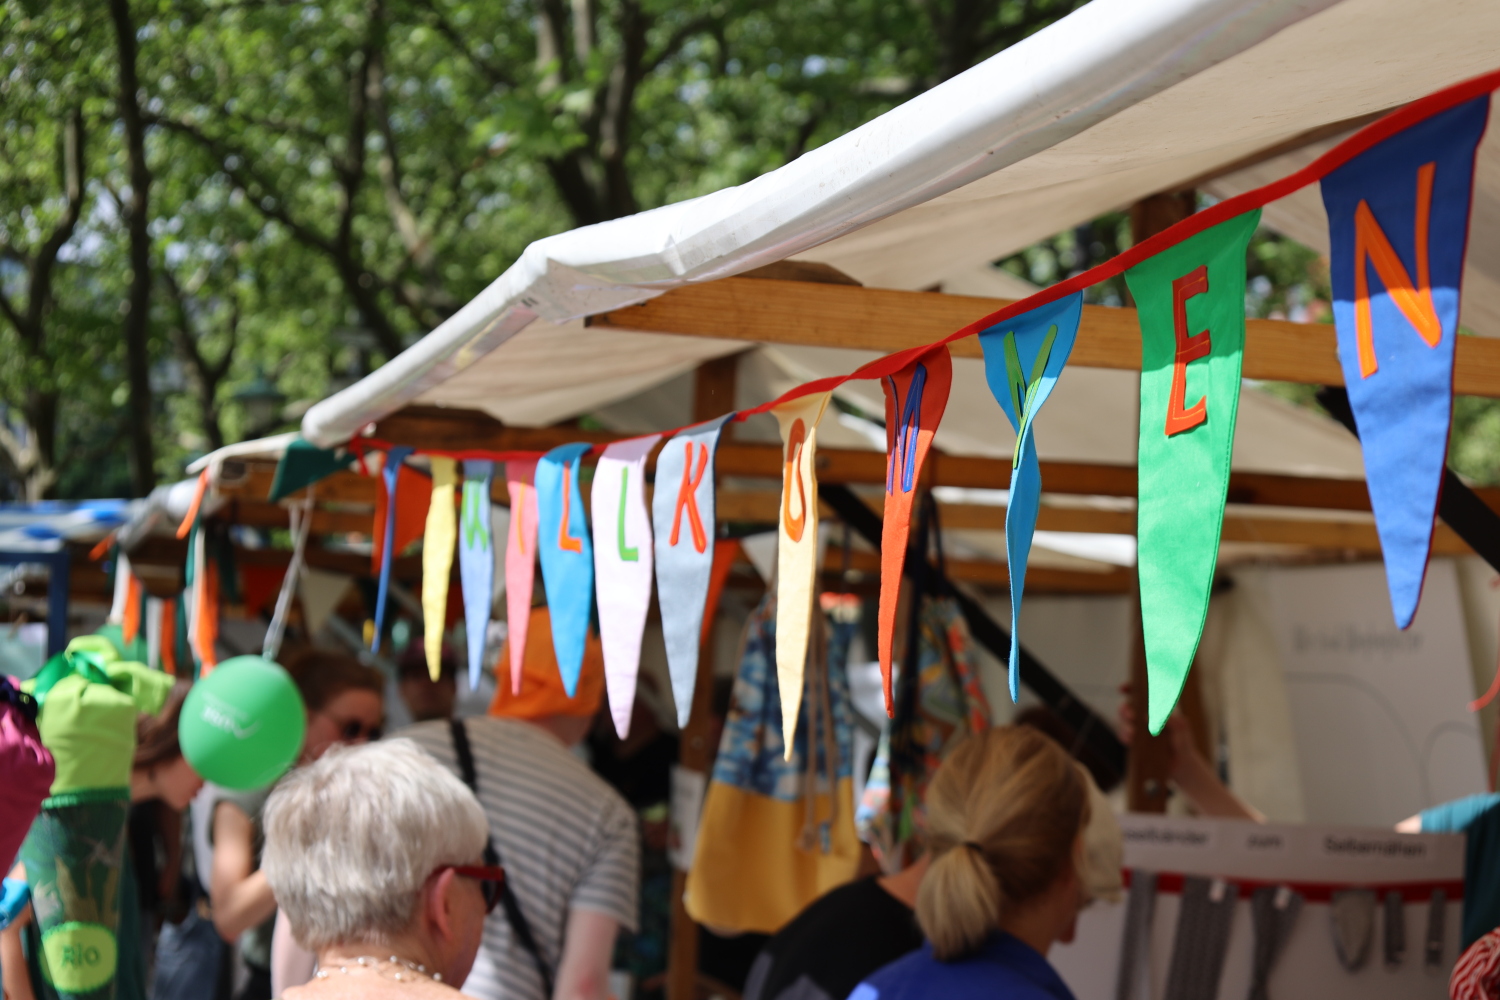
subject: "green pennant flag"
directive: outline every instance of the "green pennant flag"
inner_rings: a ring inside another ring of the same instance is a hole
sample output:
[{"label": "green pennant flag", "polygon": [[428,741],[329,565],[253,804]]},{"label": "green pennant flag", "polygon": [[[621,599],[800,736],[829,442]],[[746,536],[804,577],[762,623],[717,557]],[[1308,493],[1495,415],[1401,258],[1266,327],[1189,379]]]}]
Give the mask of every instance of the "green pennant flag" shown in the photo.
[{"label": "green pennant flag", "polygon": [[1224,222],[1152,257],[1126,272],[1127,284],[1137,303],[1142,340],[1142,363],[1138,466],[1138,577],[1149,686],[1149,732],[1159,734],[1177,702],[1201,638],[1214,577],[1231,463],[1245,332],[1246,249],[1261,217],[1258,209]]},{"label": "green pennant flag", "polygon": [[350,452],[340,449],[320,449],[300,437],[291,442],[278,462],[269,499],[273,503],[329,476],[350,467],[354,457]]}]

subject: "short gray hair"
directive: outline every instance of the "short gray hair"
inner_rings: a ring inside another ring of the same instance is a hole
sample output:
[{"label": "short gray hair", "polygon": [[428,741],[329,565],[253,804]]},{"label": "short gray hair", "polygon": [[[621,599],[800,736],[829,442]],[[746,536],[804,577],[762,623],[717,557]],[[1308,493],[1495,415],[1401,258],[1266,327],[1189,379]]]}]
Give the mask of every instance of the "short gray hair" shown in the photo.
[{"label": "short gray hair", "polygon": [[440,865],[472,863],[481,856],[489,833],[485,814],[472,792],[461,781],[409,739],[393,739],[364,745],[332,748],[318,760],[287,775],[269,797],[263,815],[265,840],[261,867],[296,939],[310,951],[350,942],[380,944],[411,926],[425,881]]}]

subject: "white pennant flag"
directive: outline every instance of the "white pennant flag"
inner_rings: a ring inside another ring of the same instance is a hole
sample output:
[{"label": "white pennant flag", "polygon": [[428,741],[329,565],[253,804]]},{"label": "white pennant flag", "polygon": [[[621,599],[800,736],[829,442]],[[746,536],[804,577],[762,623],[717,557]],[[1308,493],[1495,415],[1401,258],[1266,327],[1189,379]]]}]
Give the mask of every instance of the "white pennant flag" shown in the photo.
[{"label": "white pennant flag", "polygon": [[615,728],[622,739],[628,735],[638,673],[643,632],[650,602],[653,562],[651,526],[644,495],[646,457],[661,438],[660,434],[609,444],[597,463],[591,493],[596,591],[608,697]]}]

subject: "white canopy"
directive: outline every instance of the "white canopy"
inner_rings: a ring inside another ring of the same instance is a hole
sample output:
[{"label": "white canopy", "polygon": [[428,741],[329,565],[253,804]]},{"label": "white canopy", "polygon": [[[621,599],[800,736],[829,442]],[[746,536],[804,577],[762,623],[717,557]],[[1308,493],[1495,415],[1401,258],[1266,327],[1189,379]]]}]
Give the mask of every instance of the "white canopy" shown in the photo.
[{"label": "white canopy", "polygon": [[[1079,11],[963,74],[788,165],[736,188],[534,242],[514,265],[452,318],[374,374],[308,410],[302,434],[324,447],[348,440],[367,424],[410,402],[480,408],[513,425],[542,425],[632,399],[716,356],[745,349],[731,341],[583,327],[581,317],[650,298],[674,286],[732,275],[791,256],[830,264],[868,285],[1006,296],[1024,294],[1024,284],[988,264],[1029,244],[1149,195],[1211,176],[1207,190],[1224,196],[1281,175],[1329,143],[1238,169],[1316,130],[1332,130],[1493,68],[1500,62],[1500,5],[1490,0],[1450,0],[1415,12],[1399,0],[1095,0]],[[1070,368],[1038,424],[1038,441],[1045,458],[1129,463],[1133,457],[1134,376],[1128,372]],[[1234,464],[1239,468],[1351,477],[1361,475],[1357,444],[1340,430],[1256,392],[1243,401]],[[1492,130],[1482,152],[1463,319],[1479,333],[1499,333],[1500,293],[1500,216],[1500,130]],[[954,396],[939,445],[955,453],[1008,454],[1009,431],[985,388],[978,362],[958,360]],[[867,356],[858,351],[783,347],[758,351],[787,383],[850,370]],[[1308,189],[1267,208],[1266,221],[1316,248],[1326,245],[1317,190]],[[771,398],[741,381],[741,406]],[[880,411],[874,386],[848,388]]]}]

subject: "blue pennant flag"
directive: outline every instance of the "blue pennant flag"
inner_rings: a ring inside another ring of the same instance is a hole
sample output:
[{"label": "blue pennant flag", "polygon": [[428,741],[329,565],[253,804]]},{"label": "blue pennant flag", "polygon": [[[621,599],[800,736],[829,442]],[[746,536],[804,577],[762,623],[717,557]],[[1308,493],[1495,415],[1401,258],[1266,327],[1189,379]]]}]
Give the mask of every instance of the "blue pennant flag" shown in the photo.
[{"label": "blue pennant flag", "polygon": [[1454,358],[1476,151],[1489,115],[1488,95],[1439,113],[1383,141],[1323,178],[1321,189],[1330,224],[1331,274],[1339,356],[1362,447],[1367,482],[1383,554],[1395,622],[1403,629],[1412,624],[1420,599],[1432,539],[1450,429]]},{"label": "blue pennant flag", "polygon": [[397,484],[401,466],[414,449],[406,446],[393,446],[387,453],[381,470],[382,486],[386,495],[386,519],[383,530],[383,545],[379,570],[373,639],[371,645],[372,654],[380,652],[392,566],[396,555],[394,551],[397,502]]},{"label": "blue pennant flag", "polygon": [[580,458],[592,448],[587,442],[562,445],[546,453],[538,463],[535,475],[539,529],[538,548],[550,617],[554,649],[564,688],[570,698],[576,694],[586,647],[594,589],[594,557],[579,484]]},{"label": "blue pennant flag", "polygon": [[1073,348],[1081,318],[1082,294],[1077,293],[1023,314],[980,333],[987,383],[1017,432],[1006,517],[1007,565],[1011,603],[1011,644],[1009,660],[1009,687],[1013,702],[1019,698],[1019,622],[1027,563],[1039,511],[1041,478],[1032,426],[1036,415],[1048,398]]}]

